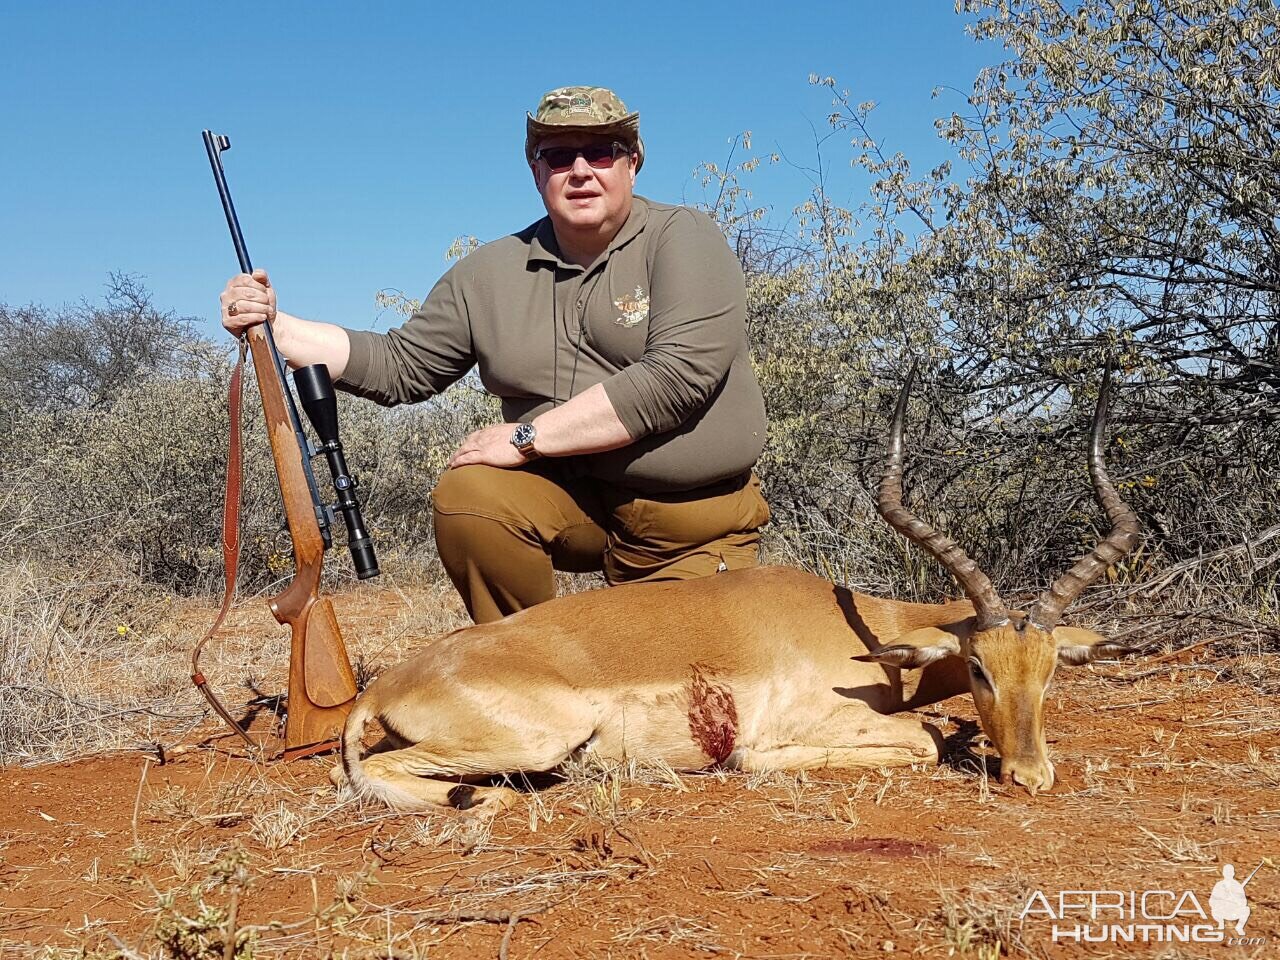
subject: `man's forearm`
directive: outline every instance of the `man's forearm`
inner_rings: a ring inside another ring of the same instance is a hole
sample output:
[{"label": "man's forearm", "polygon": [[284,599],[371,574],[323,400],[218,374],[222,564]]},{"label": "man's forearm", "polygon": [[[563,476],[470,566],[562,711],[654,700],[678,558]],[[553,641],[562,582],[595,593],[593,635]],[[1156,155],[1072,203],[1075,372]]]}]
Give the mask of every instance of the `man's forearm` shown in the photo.
[{"label": "man's forearm", "polygon": [[350,342],[346,332],[343,328],[333,324],[305,320],[278,310],[273,325],[273,331],[278,347],[287,359],[291,368],[298,368],[321,362],[328,367],[331,378],[337,380],[344,372],[350,357]]},{"label": "man's forearm", "polygon": [[607,451],[629,445],[634,441],[617,415],[603,386],[597,384],[561,405],[538,416],[532,421],[537,430],[535,449],[544,456],[566,456]]}]

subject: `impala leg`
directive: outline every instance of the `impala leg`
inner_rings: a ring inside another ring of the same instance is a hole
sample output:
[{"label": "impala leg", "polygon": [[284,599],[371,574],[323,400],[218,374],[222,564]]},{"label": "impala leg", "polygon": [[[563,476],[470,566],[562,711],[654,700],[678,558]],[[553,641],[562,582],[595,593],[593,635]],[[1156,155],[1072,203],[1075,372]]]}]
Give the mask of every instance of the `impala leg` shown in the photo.
[{"label": "impala leg", "polygon": [[440,774],[439,770],[417,773],[413,747],[401,750],[392,750],[366,757],[362,765],[365,776],[378,783],[378,791],[392,806],[402,810],[409,810],[439,807],[469,810],[479,813],[495,813],[512,805],[518,800],[520,794],[508,788],[462,784],[455,781],[434,778],[431,774]]},{"label": "impala leg", "polygon": [[[420,702],[376,714],[387,735],[351,769],[352,789],[357,793],[374,796],[402,812],[444,807],[490,814],[515,803],[520,795],[510,788],[461,782],[517,771],[539,772],[554,769],[591,736],[593,715],[589,705],[562,699],[559,703],[502,716],[503,723],[479,714],[468,715],[456,706],[454,711],[423,709]],[[372,703],[365,707],[356,706],[356,724],[363,724],[374,707]],[[337,785],[347,778],[341,766],[330,776]],[[352,732],[357,737],[363,726]]]},{"label": "impala leg", "polygon": [[[362,761],[362,776],[377,783],[376,793],[393,808],[403,811],[425,810],[436,807],[471,811],[482,814],[493,814],[514,804],[520,795],[510,788],[473,785],[412,772],[414,764],[403,756],[413,750],[395,750],[384,737]],[[342,765],[330,769],[329,780],[337,787],[350,786]]]},{"label": "impala leg", "polygon": [[802,740],[758,749],[746,748],[734,753],[737,768],[750,772],[828,768],[866,768],[939,762],[944,740],[936,728],[909,715],[881,715],[864,705],[844,705],[819,723],[805,729]]}]

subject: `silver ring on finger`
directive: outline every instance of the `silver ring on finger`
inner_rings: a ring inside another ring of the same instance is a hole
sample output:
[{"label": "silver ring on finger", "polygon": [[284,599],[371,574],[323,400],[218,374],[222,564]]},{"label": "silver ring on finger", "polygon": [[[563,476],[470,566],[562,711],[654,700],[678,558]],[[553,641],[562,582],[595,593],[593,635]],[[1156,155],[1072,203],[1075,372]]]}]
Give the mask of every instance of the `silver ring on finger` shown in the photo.
[{"label": "silver ring on finger", "polygon": [[227,310],[228,316],[236,316],[239,311],[238,305],[240,300],[234,300],[229,306]]}]

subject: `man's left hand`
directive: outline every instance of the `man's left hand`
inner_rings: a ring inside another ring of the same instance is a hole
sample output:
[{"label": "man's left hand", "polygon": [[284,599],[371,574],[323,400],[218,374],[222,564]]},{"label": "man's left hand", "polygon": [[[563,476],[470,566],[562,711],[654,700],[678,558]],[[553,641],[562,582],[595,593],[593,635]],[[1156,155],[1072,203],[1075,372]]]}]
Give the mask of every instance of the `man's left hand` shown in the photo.
[{"label": "man's left hand", "polygon": [[505,423],[487,427],[469,434],[447,462],[450,469],[470,464],[483,464],[501,468],[510,468],[523,465],[529,460],[509,441],[519,424]]}]

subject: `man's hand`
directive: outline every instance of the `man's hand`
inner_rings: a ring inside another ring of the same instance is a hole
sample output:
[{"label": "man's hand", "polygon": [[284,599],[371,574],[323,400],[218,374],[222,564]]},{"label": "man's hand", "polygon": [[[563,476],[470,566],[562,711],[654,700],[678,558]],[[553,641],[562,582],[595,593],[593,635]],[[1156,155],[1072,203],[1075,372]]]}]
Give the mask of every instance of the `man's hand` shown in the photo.
[{"label": "man's hand", "polygon": [[[536,451],[541,456],[569,456],[613,450],[631,444],[633,440],[617,415],[602,384],[596,384],[559,406],[540,414],[531,422],[537,430]],[[503,423],[472,432],[453,454],[448,464],[450,468],[477,463],[506,468],[520,466],[529,461],[509,442],[519,423]]]},{"label": "man's hand", "polygon": [[487,427],[472,433],[465,439],[451,457],[448,463],[449,469],[474,464],[483,464],[501,468],[510,468],[523,465],[529,460],[509,441],[519,424],[505,423]]},{"label": "man's hand", "polygon": [[239,274],[231,278],[220,295],[222,326],[234,336],[241,337],[250,329],[267,321],[271,322],[276,345],[291,367],[295,369],[316,363],[325,364],[334,382],[342,376],[350,358],[350,341],[345,329],[335,325],[306,320],[277,310],[276,293],[265,270],[255,269],[252,274]]},{"label": "man's hand", "polygon": [[251,275],[241,273],[230,279],[220,296],[222,326],[235,336],[240,337],[251,327],[276,318],[276,295],[265,270],[257,269]]}]

